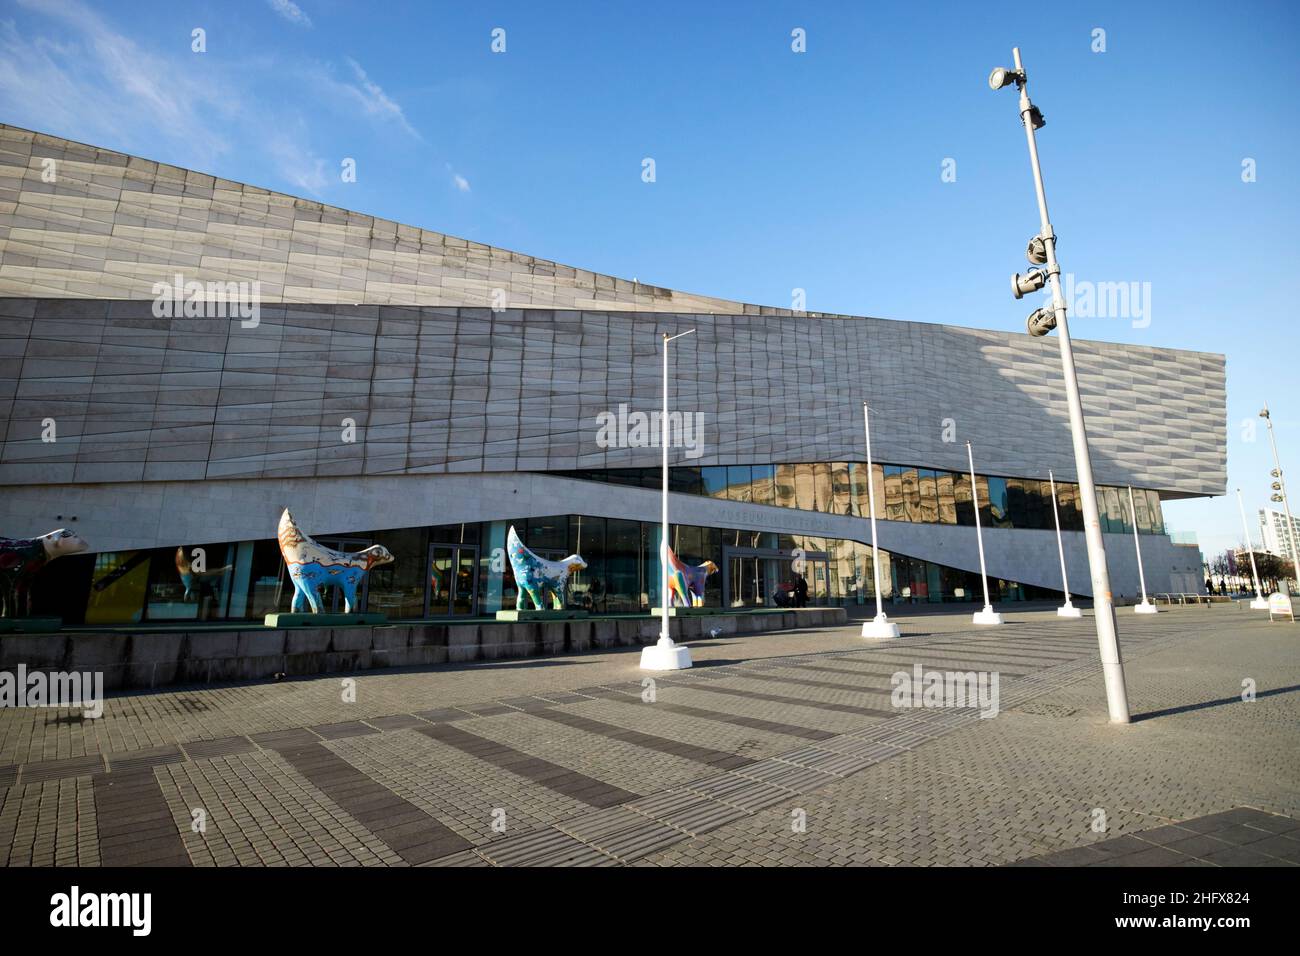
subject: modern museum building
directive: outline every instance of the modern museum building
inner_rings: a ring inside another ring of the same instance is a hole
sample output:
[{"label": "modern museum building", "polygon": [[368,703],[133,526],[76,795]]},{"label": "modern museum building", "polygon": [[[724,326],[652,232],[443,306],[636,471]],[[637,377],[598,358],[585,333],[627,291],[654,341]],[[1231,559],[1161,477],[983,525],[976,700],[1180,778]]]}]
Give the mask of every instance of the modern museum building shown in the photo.
[{"label": "modern museum building", "polygon": [[[1059,595],[1062,586],[1048,469],[1054,474],[1071,593],[1087,597],[1090,586],[1057,341],[1018,333],[761,307],[641,284],[10,126],[0,131],[0,536],[25,539],[65,527],[86,540],[87,552],[48,563],[36,581],[33,610],[79,624],[255,619],[288,608],[292,593],[275,535],[284,508],[320,543],[350,551],[382,543],[396,559],[370,572],[363,606],[395,620],[483,615],[514,606],[514,582],[503,551],[509,526],[542,558],[580,553],[588,566],[573,578],[570,600],[597,613],[646,613],[658,600],[663,335],[696,330],[671,344],[669,393],[671,546],[687,564],[716,563],[704,603],[719,608],[770,606],[798,572],[808,580],[810,604],[874,603],[868,483],[873,486],[886,601],[917,603],[981,600],[974,502],[978,498],[993,603]],[[1226,492],[1225,358],[1216,354],[1078,340],[1074,342],[1113,590],[1130,598],[1139,591],[1130,487],[1148,592],[1200,590],[1199,553],[1170,541],[1161,502]],[[862,404],[870,404],[873,468],[866,468]]]}]

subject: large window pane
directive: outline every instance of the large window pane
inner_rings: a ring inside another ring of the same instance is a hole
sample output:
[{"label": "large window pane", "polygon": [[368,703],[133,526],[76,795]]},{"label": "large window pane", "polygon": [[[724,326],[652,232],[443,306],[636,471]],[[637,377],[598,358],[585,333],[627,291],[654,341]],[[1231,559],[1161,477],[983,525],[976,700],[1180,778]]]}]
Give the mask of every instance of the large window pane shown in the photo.
[{"label": "large window pane", "polygon": [[921,469],[918,473],[918,485],[920,505],[920,520],[924,522],[935,523],[939,521],[939,507],[936,483],[936,474],[933,470]]},{"label": "large window pane", "polygon": [[586,563],[587,568],[572,573],[570,580],[569,604],[596,613],[604,613],[607,605],[605,558],[606,518],[576,515],[569,520],[569,539],[566,552],[580,554]]},{"label": "large window pane", "polygon": [[823,462],[819,462],[812,465],[814,480],[814,509],[819,512],[828,513],[832,510],[832,500],[833,494],[831,476],[831,464]]},{"label": "large window pane", "polygon": [[425,612],[425,565],[428,559],[428,531],[422,528],[375,531],[372,537],[374,542],[387,548],[395,557],[395,562],[374,568],[369,572],[367,610],[387,614],[390,619],[415,618],[423,617]]},{"label": "large window pane", "polygon": [[802,510],[812,511],[816,510],[815,472],[812,464],[795,464],[795,495],[796,507]]},{"label": "large window pane", "polygon": [[843,462],[836,462],[831,464],[831,482],[832,490],[830,510],[835,514],[848,515],[853,513],[851,485],[848,463]]},{"label": "large window pane", "polygon": [[707,496],[715,498],[727,498],[727,468],[723,466],[710,466],[701,468],[703,487],[703,493]]},{"label": "large window pane", "polygon": [[774,483],[775,468],[771,465],[753,465],[752,469],[753,491],[753,502],[770,505],[775,504]]},{"label": "large window pane", "polygon": [[963,472],[954,474],[954,495],[957,524],[967,526],[975,526],[975,514],[972,495],[970,476]]},{"label": "large window pane", "polygon": [[1150,512],[1151,516],[1153,533],[1158,534],[1166,534],[1164,524],[1161,504],[1158,492],[1152,490],[1147,492]]},{"label": "large window pane", "polygon": [[1121,501],[1119,489],[1111,487],[1101,489],[1105,497],[1107,520],[1111,533],[1132,533],[1131,525],[1128,519],[1128,512],[1127,501]]},{"label": "large window pane", "polygon": [[903,469],[899,466],[883,465],[885,513],[884,517],[889,520],[904,521],[908,520],[904,504],[903,483]]},{"label": "large window pane", "polygon": [[670,490],[677,493],[694,494],[703,494],[703,482],[699,467],[672,467],[670,471]]},{"label": "large window pane", "polygon": [[990,527],[1010,527],[1007,485],[1007,480],[1003,478],[992,476],[985,478],[981,475],[981,480],[987,480],[990,521]]},{"label": "large window pane", "polygon": [[796,480],[795,465],[791,464],[777,464],[775,468],[775,492],[776,498],[775,502],[779,507],[793,508],[797,507],[797,501],[795,489]]},{"label": "large window pane", "polygon": [[644,590],[642,552],[642,531],[640,522],[628,520],[609,518],[607,522],[606,549],[605,559],[608,582],[606,597],[606,605],[608,613],[635,613],[642,609]]},{"label": "large window pane", "polygon": [[727,467],[728,495],[729,500],[745,502],[752,501],[752,476],[750,466],[746,465],[732,465]]},{"label": "large window pane", "polygon": [[936,490],[938,502],[938,516],[941,523],[952,525],[957,523],[957,517],[955,497],[954,476],[951,472],[941,471],[936,473]]},{"label": "large window pane", "polygon": [[902,469],[901,480],[905,519],[912,522],[918,522],[922,520],[921,511],[918,469],[911,467]]}]

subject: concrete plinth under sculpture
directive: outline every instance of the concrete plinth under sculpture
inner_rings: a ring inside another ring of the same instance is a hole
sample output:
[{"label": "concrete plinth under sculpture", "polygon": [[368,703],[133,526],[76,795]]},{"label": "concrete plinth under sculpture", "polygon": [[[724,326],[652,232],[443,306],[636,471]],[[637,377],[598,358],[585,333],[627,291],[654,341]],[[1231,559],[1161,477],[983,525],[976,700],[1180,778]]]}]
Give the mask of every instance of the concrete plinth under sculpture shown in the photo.
[{"label": "concrete plinth under sculpture", "polygon": [[269,628],[286,627],[313,627],[320,628],[370,626],[382,626],[388,623],[387,615],[380,613],[359,612],[355,613],[291,613],[268,613],[264,619],[264,625]]},{"label": "concrete plinth under sculpture", "polygon": [[502,610],[495,613],[496,620],[506,622],[547,621],[578,619],[590,617],[586,610],[549,610],[521,609],[519,610]]}]

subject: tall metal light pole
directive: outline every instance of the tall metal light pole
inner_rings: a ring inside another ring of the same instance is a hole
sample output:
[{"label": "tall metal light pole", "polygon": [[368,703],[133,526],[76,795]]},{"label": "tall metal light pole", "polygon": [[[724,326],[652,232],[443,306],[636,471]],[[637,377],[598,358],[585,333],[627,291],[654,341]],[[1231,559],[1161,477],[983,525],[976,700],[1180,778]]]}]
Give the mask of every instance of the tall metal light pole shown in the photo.
[{"label": "tall metal light pole", "polygon": [[1243,531],[1245,535],[1250,558],[1253,581],[1257,597],[1251,602],[1250,607],[1257,610],[1268,610],[1268,603],[1262,593],[1262,588],[1258,574],[1252,539],[1250,533],[1240,487],[1237,491],[1240,513],[1243,524]]},{"label": "tall metal light pole", "polygon": [[978,549],[984,600],[984,608],[973,615],[973,623],[979,625],[1001,625],[1003,621],[1002,616],[992,608],[990,601],[984,552],[982,541],[982,529],[980,519],[980,506],[977,479],[973,462],[973,453],[971,443],[967,440],[968,458],[970,468],[972,497],[977,535],[977,545]]},{"label": "tall metal light pole", "polygon": [[[1042,288],[1043,278],[1050,282],[1052,297],[1052,315],[1043,317],[1040,310],[1030,318],[1030,332],[1035,332],[1035,316],[1042,322],[1049,319],[1059,331],[1059,343],[1077,473],[1084,515],[1085,532],[1093,594],[1094,613],[1111,723],[1128,723],[1130,718],[1122,659],[1118,640],[1112,593],[1102,535],[1085,425],[1055,248],[1055,237],[1048,213],[1043,180],[1036,144],[1035,129],[1045,124],[1041,114],[1027,95],[1027,79],[1018,48],[1013,48],[1014,72],[999,68],[990,73],[989,84],[994,90],[1015,83],[1019,89],[1019,108],[1026,135],[1041,223],[1040,233],[1030,244],[1028,253],[1033,261],[1047,264],[1046,274],[1036,269],[1023,287],[1012,281],[1017,295]],[[1040,335],[1050,331],[1050,325],[1038,325]]]},{"label": "tall metal light pole", "polygon": [[1284,477],[1274,435],[1274,431],[1269,410],[1266,403],[1259,415],[1265,419],[1275,465],[1272,475],[1276,480],[1275,488],[1277,492],[1271,496],[1271,501],[1279,501],[1283,504],[1286,523],[1287,540],[1291,554],[1293,575],[1300,587],[1300,549],[1297,545],[1295,527],[1290,512]]},{"label": "tall metal light pole", "polygon": [[689,648],[675,644],[670,635],[669,561],[669,398],[668,345],[673,340],[694,333],[695,328],[675,335],[663,334],[663,405],[661,421],[662,483],[662,498],[661,511],[662,523],[660,553],[661,569],[661,633],[657,644],[643,648],[640,665],[642,669],[659,670],[685,669],[692,666]]},{"label": "tall metal light pole", "polygon": [[875,597],[877,614],[872,622],[864,622],[861,636],[865,638],[895,638],[901,636],[897,625],[889,621],[883,609],[882,597],[881,571],[876,530],[876,514],[874,492],[874,477],[872,461],[868,405],[864,401],[863,405],[866,448],[866,465],[868,486]]},{"label": "tall metal light pole", "polygon": [[1057,615],[1063,617],[1078,618],[1082,616],[1082,611],[1071,603],[1061,529],[1057,504],[1057,495],[1053,472],[1049,468],[1049,479],[1051,490],[1054,520],[1058,544],[1058,551],[1062,573],[1063,591],[1065,599],[1064,605],[1058,609]]},{"label": "tall metal light pole", "polygon": [[1131,522],[1134,534],[1136,558],[1138,565],[1142,602],[1134,607],[1135,612],[1141,614],[1153,614],[1158,613],[1158,608],[1149,602],[1145,588],[1145,581],[1143,564],[1140,547],[1139,529],[1135,509],[1133,489],[1130,484],[1128,488]]}]

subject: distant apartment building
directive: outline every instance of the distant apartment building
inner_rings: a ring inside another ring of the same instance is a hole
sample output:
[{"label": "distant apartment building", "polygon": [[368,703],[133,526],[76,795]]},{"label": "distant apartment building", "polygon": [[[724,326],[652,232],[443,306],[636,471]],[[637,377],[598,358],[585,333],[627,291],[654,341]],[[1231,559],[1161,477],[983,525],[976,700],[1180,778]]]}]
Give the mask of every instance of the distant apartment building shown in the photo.
[{"label": "distant apartment building", "polygon": [[1300,519],[1292,518],[1289,532],[1287,525],[1287,518],[1284,512],[1271,509],[1260,509],[1258,513],[1262,534],[1263,546],[1265,550],[1295,561],[1300,541]]}]

